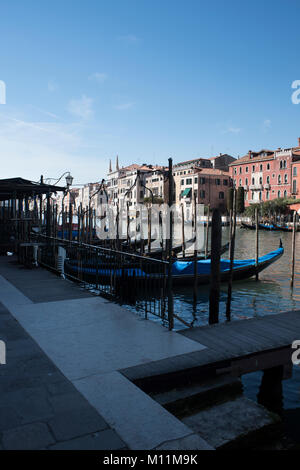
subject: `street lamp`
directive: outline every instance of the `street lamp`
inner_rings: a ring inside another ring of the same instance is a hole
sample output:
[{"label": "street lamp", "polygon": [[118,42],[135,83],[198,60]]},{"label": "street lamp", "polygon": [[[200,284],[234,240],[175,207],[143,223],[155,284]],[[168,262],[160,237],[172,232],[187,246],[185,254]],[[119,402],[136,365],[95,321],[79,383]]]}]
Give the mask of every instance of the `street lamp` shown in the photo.
[{"label": "street lamp", "polygon": [[70,171],[65,178],[66,180],[67,189],[68,188],[72,185],[73,181],[74,178],[71,176]]}]

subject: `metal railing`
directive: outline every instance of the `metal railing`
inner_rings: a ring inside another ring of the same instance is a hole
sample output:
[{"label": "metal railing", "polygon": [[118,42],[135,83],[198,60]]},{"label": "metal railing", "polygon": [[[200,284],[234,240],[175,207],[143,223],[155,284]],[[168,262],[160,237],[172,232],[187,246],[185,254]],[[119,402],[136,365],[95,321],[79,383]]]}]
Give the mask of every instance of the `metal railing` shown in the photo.
[{"label": "metal railing", "polygon": [[173,300],[171,284],[168,280],[170,273],[168,267],[170,262],[140,255],[75,241],[65,240],[40,234],[33,235],[33,240],[39,244],[39,252],[38,259],[39,263],[75,281],[83,284],[97,293],[120,303],[132,306],[146,318],[150,315],[158,316],[164,325],[173,328]]}]

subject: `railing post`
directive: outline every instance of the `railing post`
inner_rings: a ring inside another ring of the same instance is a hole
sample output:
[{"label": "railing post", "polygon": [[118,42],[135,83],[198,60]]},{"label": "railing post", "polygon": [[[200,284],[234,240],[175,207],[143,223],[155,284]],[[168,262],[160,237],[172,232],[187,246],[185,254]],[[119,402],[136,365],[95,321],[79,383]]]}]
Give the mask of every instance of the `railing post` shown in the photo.
[{"label": "railing post", "polygon": [[214,209],[212,214],[211,235],[211,264],[210,285],[209,308],[209,324],[218,323],[219,319],[219,308],[220,286],[220,260],[221,238],[221,218],[220,213],[218,209]]},{"label": "railing post", "polygon": [[172,158],[169,158],[169,168],[168,172],[169,186],[169,199],[168,203],[169,207],[169,225],[170,229],[169,232],[168,255],[169,259],[168,266],[168,282],[167,286],[168,292],[168,314],[169,330],[172,330],[174,326],[174,317],[173,315],[174,311],[172,285],[172,250],[173,228],[173,215],[171,209],[173,202],[173,177]]}]

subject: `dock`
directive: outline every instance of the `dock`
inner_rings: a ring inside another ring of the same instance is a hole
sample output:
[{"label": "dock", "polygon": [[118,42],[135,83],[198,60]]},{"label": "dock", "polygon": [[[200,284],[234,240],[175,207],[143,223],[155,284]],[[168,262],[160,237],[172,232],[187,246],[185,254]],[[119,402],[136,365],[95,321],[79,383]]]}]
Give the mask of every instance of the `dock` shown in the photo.
[{"label": "dock", "polygon": [[[18,265],[14,257],[0,257],[0,276],[2,319],[1,339],[7,343],[7,365],[1,365],[1,394],[7,398],[12,419],[0,420],[0,447],[12,449],[24,445],[24,435],[27,436],[26,448],[68,449],[72,448],[101,449],[199,449],[211,449],[215,446],[205,440],[206,430],[199,430],[199,422],[206,423],[201,415],[198,424],[187,417],[182,418],[176,410],[179,402],[193,398],[200,403],[218,390],[222,396],[225,389],[237,394],[239,376],[257,370],[283,370],[283,379],[291,373],[291,343],[300,338],[300,312],[294,311],[264,317],[188,329],[174,332],[101,297],[92,295],[77,285],[42,268],[28,269]],[[263,423],[272,423],[268,413],[260,406],[258,415]],[[234,395],[242,410],[246,405],[254,414],[253,407]],[[78,403],[87,415],[81,418],[78,414]],[[30,402],[30,396],[35,396],[34,401]],[[26,398],[20,401],[20,394]],[[76,426],[82,419],[82,425]]]}]

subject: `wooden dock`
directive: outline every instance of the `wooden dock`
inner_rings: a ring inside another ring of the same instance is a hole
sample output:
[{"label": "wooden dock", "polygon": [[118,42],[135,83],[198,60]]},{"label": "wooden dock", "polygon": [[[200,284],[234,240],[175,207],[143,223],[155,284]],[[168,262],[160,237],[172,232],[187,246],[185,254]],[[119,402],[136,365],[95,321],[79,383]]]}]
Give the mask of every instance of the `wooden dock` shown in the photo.
[{"label": "wooden dock", "polygon": [[293,350],[291,346],[294,340],[300,339],[300,311],[290,311],[264,317],[229,322],[182,330],[179,333],[207,347],[203,350],[137,366],[120,371],[127,377],[143,389],[150,392],[163,387],[167,389],[195,381],[202,380],[224,374],[239,377],[246,373],[283,366],[286,374],[285,379],[291,373],[292,367],[291,357]]}]

